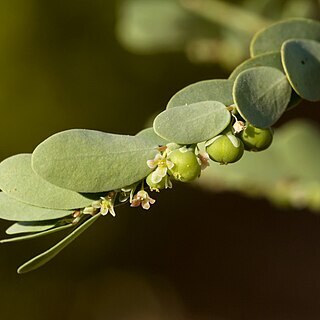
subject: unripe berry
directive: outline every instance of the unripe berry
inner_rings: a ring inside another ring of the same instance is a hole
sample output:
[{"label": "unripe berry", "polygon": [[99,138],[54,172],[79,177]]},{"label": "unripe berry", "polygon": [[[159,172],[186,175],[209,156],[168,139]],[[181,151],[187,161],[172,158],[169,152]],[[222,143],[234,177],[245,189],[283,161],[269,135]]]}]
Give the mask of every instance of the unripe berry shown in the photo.
[{"label": "unripe berry", "polygon": [[187,150],[189,149],[184,150],[176,149],[169,153],[168,158],[174,165],[169,171],[169,174],[173,176],[177,180],[183,182],[189,182],[195,180],[200,175],[201,171],[201,167],[195,154],[192,150]]},{"label": "unripe berry", "polygon": [[273,132],[271,128],[267,128],[263,129],[255,127],[250,124],[248,124],[245,130],[243,130],[240,137],[243,142],[245,149],[249,151],[261,151],[266,149],[271,145],[273,138]]},{"label": "unripe berry", "polygon": [[226,164],[235,162],[239,160],[242,156],[244,152],[244,147],[242,141],[238,138],[232,135],[222,135],[217,137],[210,145],[206,147],[206,150],[212,160],[220,163],[221,164]]}]

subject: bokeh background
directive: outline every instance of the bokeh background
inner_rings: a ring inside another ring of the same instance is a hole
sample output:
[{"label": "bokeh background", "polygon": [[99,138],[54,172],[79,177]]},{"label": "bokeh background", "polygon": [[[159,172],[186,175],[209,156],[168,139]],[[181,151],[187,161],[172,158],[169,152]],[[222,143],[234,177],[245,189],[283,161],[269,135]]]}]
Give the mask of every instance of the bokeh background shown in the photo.
[{"label": "bokeh background", "polygon": [[[0,309],[1,319],[91,319],[140,320],[175,319],[180,320],[292,319],[315,320],[320,318],[320,216],[305,210],[279,209],[263,199],[246,198],[236,193],[228,192],[218,194],[197,186],[176,184],[174,191],[166,191],[156,195],[157,203],[149,212],[124,206],[118,209],[116,218],[108,216],[92,227],[45,267],[26,275],[16,275],[16,267],[32,256],[54,244],[62,235],[54,235],[44,239],[0,246]],[[226,78],[234,66],[248,56],[248,43],[255,27],[243,29],[244,23],[230,23],[239,17],[230,10],[209,19],[198,13],[182,25],[175,20],[176,16],[168,14],[168,23],[188,32],[177,33],[171,40],[161,34],[156,42],[151,42],[147,27],[137,39],[129,18],[134,1],[70,0],[65,1],[17,0],[2,0],[0,4],[0,99],[1,116],[0,137],[0,160],[17,153],[31,152],[44,139],[56,132],[72,128],[86,128],[115,133],[136,134],[155,114],[164,109],[171,96],[181,88],[196,81],[213,78]],[[223,1],[243,10],[239,14],[250,14],[261,24],[288,16],[301,15],[319,19],[319,2],[315,1],[263,1]],[[305,104],[290,111],[278,125],[298,117],[312,120],[319,124],[320,114],[315,104]],[[161,10],[149,9],[151,1],[137,1],[140,8],[149,8],[145,12],[138,10],[149,24],[151,15],[161,16],[153,21],[160,31],[166,29],[166,19],[160,15]],[[0,231],[3,236],[8,223],[0,221]],[[198,27],[189,28],[192,22]]]}]

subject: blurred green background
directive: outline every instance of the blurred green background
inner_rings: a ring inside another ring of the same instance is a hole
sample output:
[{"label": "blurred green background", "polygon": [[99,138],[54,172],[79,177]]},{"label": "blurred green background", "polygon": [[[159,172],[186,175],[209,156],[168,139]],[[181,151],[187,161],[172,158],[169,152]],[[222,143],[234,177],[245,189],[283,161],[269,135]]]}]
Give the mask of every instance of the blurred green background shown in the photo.
[{"label": "blurred green background", "polygon": [[[16,275],[16,266],[55,243],[62,235],[55,235],[46,239],[0,246],[1,263],[0,268],[0,319],[142,319],[214,320],[253,319],[298,319],[311,320],[320,318],[320,276],[320,217],[305,210],[277,209],[264,200],[244,198],[232,192],[216,194],[194,186],[177,184],[173,192],[167,191],[155,196],[158,202],[149,212],[125,207],[119,207],[115,220],[109,215],[83,234],[79,239],[45,267],[26,275]],[[2,0],[0,4],[0,102],[1,109],[0,143],[0,160],[17,153],[32,152],[36,145],[53,133],[72,128],[87,128],[116,133],[134,134],[143,128],[147,120],[163,109],[172,95],[184,86],[203,79],[228,77],[232,67],[246,57],[251,34],[249,29],[242,38],[231,34],[241,26],[236,24],[229,33],[221,20],[216,25],[200,14],[190,19],[202,27],[189,39],[190,32],[178,48],[172,48],[165,42],[164,48],[135,54],[127,50],[130,46],[121,35],[121,24],[133,2],[92,0],[41,1]],[[290,11],[315,18],[319,18],[319,1],[268,1],[238,1],[242,9],[268,21],[291,15]],[[280,124],[291,119],[303,117],[319,123],[319,112],[315,104],[305,104],[287,113]],[[224,50],[238,48],[241,52],[228,60]],[[208,59],[215,45],[223,51],[214,59]],[[8,223],[1,221],[0,228],[3,236]],[[203,29],[208,30],[204,42],[201,35]],[[161,19],[164,27],[167,20]]]}]

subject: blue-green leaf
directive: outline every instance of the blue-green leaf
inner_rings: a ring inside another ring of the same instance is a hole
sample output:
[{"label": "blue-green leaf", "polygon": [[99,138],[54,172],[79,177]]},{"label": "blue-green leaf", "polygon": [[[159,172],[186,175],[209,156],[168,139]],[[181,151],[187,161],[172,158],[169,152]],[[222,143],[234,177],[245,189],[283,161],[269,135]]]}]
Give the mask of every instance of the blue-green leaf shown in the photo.
[{"label": "blue-green leaf", "polygon": [[24,233],[29,233],[42,232],[52,228],[56,226],[56,225],[59,220],[47,220],[43,221],[24,221],[15,223],[9,227],[6,231],[7,234],[10,235]]},{"label": "blue-green leaf", "polygon": [[243,118],[256,127],[264,128],[272,126],[281,116],[286,109],[291,97],[291,88],[284,74],[277,69],[270,67],[254,67],[241,72],[236,79],[233,91],[234,99],[239,112]]},{"label": "blue-green leaf", "polygon": [[293,18],[273,24],[262,30],[257,33],[253,38],[250,47],[251,56],[255,56],[269,52],[281,51],[280,50],[283,42],[289,39],[299,38],[300,39],[309,39],[313,40],[320,41],[320,23],[314,20],[302,18]]},{"label": "blue-green leaf", "polygon": [[280,70],[281,71],[283,71],[283,69],[281,61],[281,56],[280,52],[271,52],[273,53],[268,53],[257,56],[254,57],[246,60],[234,69],[234,70],[229,77],[229,79],[233,80],[237,79],[236,78],[241,72],[250,68],[256,67],[263,66],[273,67]]},{"label": "blue-green leaf", "polygon": [[59,232],[74,226],[72,223],[61,226],[60,226],[43,231],[25,235],[10,238],[2,239],[1,238],[0,243],[9,243],[22,241],[35,239],[36,238],[46,236],[53,233]]},{"label": "blue-green leaf", "polygon": [[192,104],[203,101],[219,101],[225,105],[229,105],[233,104],[233,98],[232,94],[233,80],[226,80],[218,79],[216,80],[206,80],[194,83],[184,88],[176,93],[170,100],[167,105],[167,109],[174,107]]},{"label": "blue-green leaf", "polygon": [[320,101],[320,42],[309,40],[294,39],[284,42],[281,53],[285,72],[290,83],[299,96],[306,100],[313,101]]},{"label": "blue-green leaf", "polygon": [[153,143],[155,147],[157,147],[168,144],[170,142],[166,140],[159,136],[155,133],[153,127],[144,129],[136,134],[138,137],[146,140],[151,143]]},{"label": "blue-green leaf", "polygon": [[226,128],[230,122],[230,114],[225,105],[217,101],[203,101],[200,102],[168,109],[159,114],[154,121],[154,129],[157,134],[167,140],[173,142],[180,144],[189,144],[198,143],[214,137]]},{"label": "blue-green leaf", "polygon": [[0,218],[5,220],[14,221],[35,221],[50,220],[65,217],[72,214],[74,212],[72,211],[43,208],[35,206],[29,205],[25,203],[18,201],[10,197],[3,192],[0,192]]},{"label": "blue-green leaf", "polygon": [[83,232],[97,220],[100,216],[100,214],[96,214],[98,215],[92,217],[86,221],[81,225],[73,231],[66,237],[51,248],[46,251],[35,257],[18,268],[18,273],[26,273],[42,266],[52,259],[68,245],[72,242]]},{"label": "blue-green leaf", "polygon": [[27,203],[36,206],[54,209],[73,209],[85,207],[92,203],[92,197],[98,200],[100,195],[91,194],[86,196],[73,191],[61,188],[50,183],[43,179],[32,170],[31,165],[31,154],[19,154],[3,160],[0,165],[0,189],[8,195],[19,201]]},{"label": "blue-green leaf", "polygon": [[124,187],[142,179],[150,173],[150,169],[147,165],[147,159],[153,159],[157,152],[152,141],[150,142],[142,138],[131,136],[111,134],[97,131],[81,129],[74,129],[58,133],[50,137],[38,146],[33,153],[32,158],[32,166],[35,172],[43,178],[51,183],[61,187],[79,192],[102,192]]}]

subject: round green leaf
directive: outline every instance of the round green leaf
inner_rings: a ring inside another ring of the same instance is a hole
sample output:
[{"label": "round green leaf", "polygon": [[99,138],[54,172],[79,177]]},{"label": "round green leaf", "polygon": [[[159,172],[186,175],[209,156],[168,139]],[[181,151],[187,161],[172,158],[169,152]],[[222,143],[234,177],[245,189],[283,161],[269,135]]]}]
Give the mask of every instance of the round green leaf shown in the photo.
[{"label": "round green leaf", "polygon": [[37,221],[57,219],[71,215],[73,211],[60,210],[43,208],[29,205],[18,201],[8,196],[4,192],[0,192],[0,218],[5,220],[16,221]]},{"label": "round green leaf", "polygon": [[153,144],[154,144],[155,147],[157,147],[165,145],[169,143],[170,142],[166,140],[159,136],[155,133],[153,127],[144,129],[136,134],[137,137],[144,139]]},{"label": "round green leaf", "polygon": [[234,81],[236,78],[241,72],[250,68],[264,66],[272,67],[281,70],[279,71],[283,71],[283,69],[281,61],[281,56],[280,52],[271,52],[273,53],[268,53],[251,58],[246,60],[234,69],[234,70],[228,78]]},{"label": "round green leaf", "polygon": [[215,136],[225,129],[230,122],[230,114],[224,104],[217,101],[205,101],[168,109],[159,114],[154,121],[154,129],[157,134],[170,142],[174,142],[180,144],[192,144],[207,140]]},{"label": "round green leaf", "polygon": [[[233,80],[237,79],[236,78],[241,72],[250,68],[262,66],[266,66],[271,67],[278,69],[283,72],[285,72],[284,71],[281,60],[281,56],[280,52],[271,52],[273,53],[268,53],[257,56],[249,59],[245,61],[241,64],[233,71],[229,77],[229,79]],[[293,91],[292,90],[291,98],[289,103],[287,107],[287,110],[291,109],[297,105],[301,102],[301,98]]]},{"label": "round green leaf", "polygon": [[[85,207],[91,204],[93,200],[94,194],[86,196],[73,191],[61,188],[50,183],[43,179],[32,170],[31,165],[31,154],[19,154],[3,160],[0,165],[0,189],[8,195],[20,201],[36,206],[54,209],[73,209]],[[99,199],[100,195],[96,195],[95,199]]]},{"label": "round green leaf", "polygon": [[302,97],[303,99],[311,101],[320,101],[320,42],[310,40],[294,39],[284,42],[281,53],[285,72],[291,85],[298,95]]},{"label": "round green leaf", "polygon": [[219,79],[215,80],[206,80],[194,83],[184,88],[178,92],[172,97],[168,103],[167,108],[176,107],[203,101],[219,101],[225,105],[229,105],[233,104],[232,90],[233,84],[233,80],[226,80]]},{"label": "round green leaf", "polygon": [[234,99],[238,110],[242,117],[255,126],[261,128],[271,127],[281,116],[286,109],[291,95],[291,88],[284,74],[277,69],[270,67],[256,67],[241,72],[236,79],[233,90]]},{"label": "round green leaf", "polygon": [[269,52],[280,51],[282,43],[287,40],[295,38],[308,39],[320,41],[320,23],[314,20],[302,18],[295,18],[283,21],[273,24],[262,30],[257,33],[253,38],[251,42],[250,47],[251,57],[256,56],[265,53]]},{"label": "round green leaf", "polygon": [[111,134],[98,131],[81,129],[74,129],[55,134],[47,139],[36,148],[32,156],[32,166],[35,172],[51,183],[61,187],[79,192],[99,192],[112,190],[127,186],[142,179],[148,175],[151,170],[147,165],[147,160],[153,159],[157,152],[153,143],[141,138],[131,136]]}]

